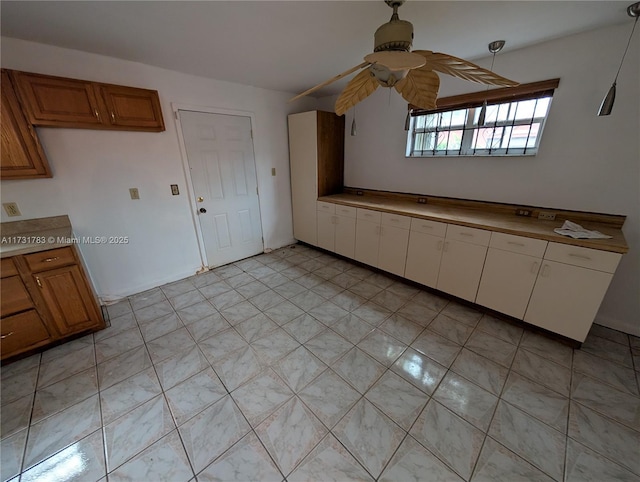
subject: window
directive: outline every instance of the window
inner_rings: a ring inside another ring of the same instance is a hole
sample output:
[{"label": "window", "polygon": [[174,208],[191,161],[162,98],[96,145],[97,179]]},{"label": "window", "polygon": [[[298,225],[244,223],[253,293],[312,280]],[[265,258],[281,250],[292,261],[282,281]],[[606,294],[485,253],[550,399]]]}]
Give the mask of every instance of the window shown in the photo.
[{"label": "window", "polygon": [[[554,80],[527,84],[512,88],[499,89],[439,99],[437,111],[412,110],[407,146],[407,156],[414,157],[453,156],[511,156],[536,155],[554,91],[559,82],[558,78]],[[484,126],[477,125],[482,104],[486,98],[488,104]]]}]

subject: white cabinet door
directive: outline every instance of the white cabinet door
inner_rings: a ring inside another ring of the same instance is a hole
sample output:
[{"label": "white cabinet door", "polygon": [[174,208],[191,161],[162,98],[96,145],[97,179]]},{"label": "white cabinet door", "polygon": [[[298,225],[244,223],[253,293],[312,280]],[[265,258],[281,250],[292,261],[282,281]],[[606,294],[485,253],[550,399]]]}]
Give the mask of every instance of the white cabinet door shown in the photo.
[{"label": "white cabinet door", "polygon": [[334,222],[335,218],[331,213],[318,210],[317,215],[317,246],[319,247],[333,252],[335,249],[335,226]]},{"label": "white cabinet door", "polygon": [[400,276],[404,275],[409,235],[410,230],[387,226],[380,227],[380,241],[378,259],[378,267],[383,270]]},{"label": "white cabinet door", "polygon": [[437,289],[474,303],[487,251],[487,247],[453,240],[446,239],[444,243],[443,253],[437,285]]},{"label": "white cabinet door", "polygon": [[355,256],[356,230],[356,221],[355,217],[340,216],[339,215],[335,217],[335,252],[343,256],[353,259]]},{"label": "white cabinet door", "polygon": [[372,222],[357,218],[356,227],[355,260],[356,260],[371,266],[377,267],[378,256],[380,235],[380,226],[379,222]]},{"label": "white cabinet door", "polygon": [[316,203],[317,197],[318,173],[317,162],[318,136],[317,113],[314,111],[297,114],[293,114],[288,117],[290,160],[290,171],[291,181],[294,237],[299,240],[315,246],[317,242]]},{"label": "white cabinet door", "polygon": [[476,303],[517,318],[522,319],[528,304],[542,260],[539,258],[489,247],[477,296]]},{"label": "white cabinet door", "polygon": [[416,231],[411,231],[409,239],[405,273],[404,277],[430,287],[436,288],[442,253],[444,238]]},{"label": "white cabinet door", "polygon": [[612,274],[586,268],[550,261],[544,260],[531,297],[524,319],[527,322],[581,342],[585,340],[612,278]]}]

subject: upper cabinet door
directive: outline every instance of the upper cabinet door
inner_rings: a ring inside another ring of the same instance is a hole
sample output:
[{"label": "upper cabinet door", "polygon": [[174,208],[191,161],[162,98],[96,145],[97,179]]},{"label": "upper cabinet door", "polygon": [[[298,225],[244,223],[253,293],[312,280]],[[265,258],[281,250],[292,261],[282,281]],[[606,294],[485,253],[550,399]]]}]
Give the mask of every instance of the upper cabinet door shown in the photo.
[{"label": "upper cabinet door", "polygon": [[34,128],[27,121],[22,110],[8,74],[2,70],[0,87],[1,93],[1,146],[0,179],[7,179],[43,178],[52,177],[49,165]]},{"label": "upper cabinet door", "polygon": [[34,125],[69,127],[87,127],[100,128],[101,125],[108,124],[105,114],[102,110],[92,82],[20,72],[12,72],[30,123]]},{"label": "upper cabinet door", "polygon": [[138,130],[161,131],[165,130],[159,99],[157,91],[123,86],[109,85],[99,85],[98,88],[107,110],[109,124],[116,126],[120,126]]}]

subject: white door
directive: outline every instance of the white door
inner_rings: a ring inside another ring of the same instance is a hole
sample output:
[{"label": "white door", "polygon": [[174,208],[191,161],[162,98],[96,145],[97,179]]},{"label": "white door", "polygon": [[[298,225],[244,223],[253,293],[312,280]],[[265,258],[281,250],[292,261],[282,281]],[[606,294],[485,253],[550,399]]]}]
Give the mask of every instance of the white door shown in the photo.
[{"label": "white door", "polygon": [[257,187],[257,180],[252,138],[250,117],[187,111],[180,110],[179,115],[188,161],[207,262],[210,267],[219,266],[263,252],[262,232]]}]

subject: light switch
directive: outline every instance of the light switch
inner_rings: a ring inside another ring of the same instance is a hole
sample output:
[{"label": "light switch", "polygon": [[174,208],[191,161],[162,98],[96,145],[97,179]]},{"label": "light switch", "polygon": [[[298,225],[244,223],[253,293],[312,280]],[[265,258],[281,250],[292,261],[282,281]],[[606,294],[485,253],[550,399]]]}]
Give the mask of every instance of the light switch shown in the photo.
[{"label": "light switch", "polygon": [[272,176],[276,176],[276,168],[273,167],[271,170],[271,174]]},{"label": "light switch", "polygon": [[9,217],[20,216],[21,216],[21,213],[17,205],[17,203],[13,202],[9,202],[7,203],[3,203],[3,206],[6,212]]},{"label": "light switch", "polygon": [[172,195],[179,195],[179,189],[177,184],[171,184],[171,189]]},{"label": "light switch", "polygon": [[140,199],[139,195],[139,191],[138,188],[130,188],[129,190],[131,199],[134,200],[138,200]]}]

